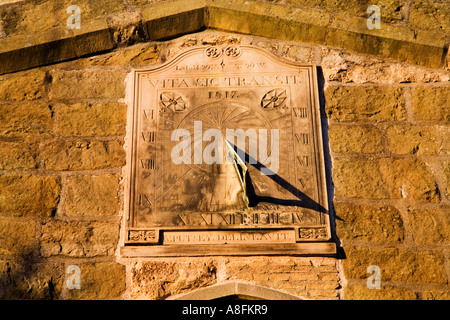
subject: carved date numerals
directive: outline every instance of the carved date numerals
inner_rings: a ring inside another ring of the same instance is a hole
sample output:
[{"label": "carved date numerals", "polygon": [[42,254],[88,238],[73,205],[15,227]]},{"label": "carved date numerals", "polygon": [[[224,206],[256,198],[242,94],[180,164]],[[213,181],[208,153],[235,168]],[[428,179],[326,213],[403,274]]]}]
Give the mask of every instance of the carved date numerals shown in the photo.
[{"label": "carved date numerals", "polygon": [[210,91],[208,94],[208,98],[211,99],[234,99],[238,97],[237,92],[238,91]]}]

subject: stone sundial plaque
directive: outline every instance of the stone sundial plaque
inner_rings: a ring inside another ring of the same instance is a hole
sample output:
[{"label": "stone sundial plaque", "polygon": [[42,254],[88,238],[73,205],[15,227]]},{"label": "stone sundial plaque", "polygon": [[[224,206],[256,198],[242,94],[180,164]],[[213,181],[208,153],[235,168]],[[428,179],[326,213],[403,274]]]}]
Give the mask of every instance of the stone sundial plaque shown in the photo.
[{"label": "stone sundial plaque", "polygon": [[129,256],[150,256],[288,254],[328,255],[335,253],[335,244],[330,241],[330,233],[317,85],[316,68],[284,61],[257,47],[241,45],[199,47],[186,51],[164,65],[155,68],[133,71],[133,84],[132,119],[129,148],[125,239],[122,254]]}]

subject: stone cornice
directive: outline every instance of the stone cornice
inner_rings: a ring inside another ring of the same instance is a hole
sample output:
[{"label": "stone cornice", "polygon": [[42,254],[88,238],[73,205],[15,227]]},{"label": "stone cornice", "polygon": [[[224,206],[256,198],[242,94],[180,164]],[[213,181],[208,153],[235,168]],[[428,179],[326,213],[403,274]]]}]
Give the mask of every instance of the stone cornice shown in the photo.
[{"label": "stone cornice", "polygon": [[316,10],[302,10],[291,7],[253,1],[237,2],[214,0],[180,0],[161,3],[139,9],[138,19],[114,19],[106,17],[98,17],[83,22],[80,29],[68,30],[66,26],[57,27],[36,32],[31,35],[12,35],[0,40],[0,74],[9,73],[110,51],[121,46],[126,46],[136,42],[165,40],[207,29],[214,29],[230,32],[260,36],[288,41],[301,42],[334,47],[432,68],[445,68],[446,58],[448,51],[448,37],[424,31],[412,31],[411,28],[381,23],[381,29],[369,30],[366,25],[366,19],[336,15]]}]

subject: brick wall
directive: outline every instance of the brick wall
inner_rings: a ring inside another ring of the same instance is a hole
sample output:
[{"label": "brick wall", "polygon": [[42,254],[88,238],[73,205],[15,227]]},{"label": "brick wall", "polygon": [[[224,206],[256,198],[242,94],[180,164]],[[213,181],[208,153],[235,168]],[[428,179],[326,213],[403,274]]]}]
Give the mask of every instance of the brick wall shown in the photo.
[{"label": "brick wall", "polygon": [[[1,75],[0,83],[0,298],[48,299],[139,298],[161,299],[225,281],[240,280],[304,297],[318,299],[449,299],[450,153],[450,93],[448,65],[432,68],[388,59],[376,51],[372,56],[352,45],[318,41],[280,40],[208,30],[168,41],[153,41],[129,46],[123,43],[111,52]],[[119,252],[123,210],[123,168],[126,164],[124,141],[126,130],[125,77],[132,68],[164,63],[188,47],[223,43],[239,43],[260,46],[287,60],[318,64],[321,68],[321,96],[326,144],[334,215],[333,235],[340,248],[338,258],[262,257],[225,257],[170,259],[138,259],[121,257]],[[382,4],[389,25],[404,30],[414,28],[445,37],[448,33],[448,19],[443,18],[448,9],[444,1],[419,7],[418,1],[389,1]],[[25,19],[2,19],[5,42],[17,36],[42,32],[59,27],[60,19],[45,21],[45,25],[33,25],[26,19],[36,19],[53,9],[55,17],[67,7],[40,0],[35,8],[25,1],[0,8],[16,18],[31,10]],[[334,1],[298,1],[261,4],[272,7],[274,17],[288,6],[293,15],[299,7],[327,16],[325,32],[341,17],[366,20],[364,0],[353,6],[343,6]],[[125,8],[140,6],[145,9],[151,1],[129,0],[116,7],[114,1],[103,2],[102,8],[94,8],[92,2],[84,1],[88,21],[107,15],[109,24]],[[66,270],[69,265],[81,267],[81,290],[68,290]],[[381,272],[381,289],[368,289],[366,285],[369,265],[378,265]],[[171,11],[171,2],[166,2],[165,9]],[[130,21],[127,12],[122,21]],[[431,15],[438,23],[429,23]]]}]

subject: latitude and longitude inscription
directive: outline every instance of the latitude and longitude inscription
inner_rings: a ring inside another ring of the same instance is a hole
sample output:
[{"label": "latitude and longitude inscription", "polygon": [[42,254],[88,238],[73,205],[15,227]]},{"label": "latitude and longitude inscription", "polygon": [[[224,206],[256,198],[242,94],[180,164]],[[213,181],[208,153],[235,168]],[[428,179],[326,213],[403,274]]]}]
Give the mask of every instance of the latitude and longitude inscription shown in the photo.
[{"label": "latitude and longitude inscription", "polygon": [[219,244],[278,244],[314,241],[328,241],[330,236],[322,148],[315,69],[311,66],[303,66],[282,61],[261,49],[250,46],[208,46],[186,51],[165,65],[149,70],[134,71],[134,90],[130,177],[127,192],[128,199],[126,245],[143,244],[157,246]]}]

